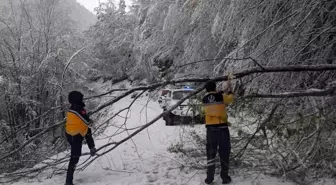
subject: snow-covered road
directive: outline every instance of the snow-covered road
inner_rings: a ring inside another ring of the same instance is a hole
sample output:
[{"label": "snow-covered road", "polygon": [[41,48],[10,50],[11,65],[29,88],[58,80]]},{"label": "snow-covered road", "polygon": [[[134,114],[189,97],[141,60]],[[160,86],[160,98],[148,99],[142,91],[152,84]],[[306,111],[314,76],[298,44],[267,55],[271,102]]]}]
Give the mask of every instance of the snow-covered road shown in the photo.
[{"label": "snow-covered road", "polygon": [[[180,163],[183,163],[183,159],[174,154],[168,152],[167,148],[173,143],[180,140],[186,129],[195,129],[202,132],[206,130],[203,125],[197,125],[193,128],[189,127],[166,127],[162,119],[147,129],[135,136],[134,138],[121,145],[106,155],[98,159],[83,171],[76,174],[74,181],[75,185],[167,185],[197,185],[204,184],[205,171],[201,170],[180,169]],[[148,101],[148,97],[144,97],[135,102],[127,116],[126,126],[129,128],[140,126],[151,120],[162,111],[156,102]],[[256,178],[254,177],[246,179],[239,177],[234,177],[232,184],[239,185],[248,185],[252,184],[269,185],[291,185],[291,183],[281,181],[275,178],[267,177],[261,175]],[[44,178],[49,174],[45,174],[39,179],[28,182],[23,180],[14,184],[15,185],[63,185],[65,180],[65,175],[57,175],[49,179]],[[116,136],[111,139],[108,137],[114,134],[118,128],[111,126],[106,129],[105,133],[95,138],[97,147],[101,146],[109,142],[116,141],[124,138],[129,134],[125,132]],[[114,113],[127,106],[134,99],[126,98],[106,109],[107,115],[97,121],[101,123]],[[114,124],[123,125],[125,120],[126,112],[122,112],[124,113],[112,120]],[[88,152],[87,146],[83,145],[83,152]],[[81,158],[81,163],[89,157],[86,156]],[[221,181],[217,175],[219,185]],[[134,130],[128,131],[133,132]]]},{"label": "snow-covered road", "polygon": [[[172,144],[179,140],[187,127],[166,127],[163,120],[160,120],[147,129],[141,132],[132,139],[121,145],[111,152],[104,156],[99,158],[91,165],[83,171],[75,175],[74,183],[80,185],[131,185],[158,184],[200,184],[204,178],[203,172],[184,172],[180,170],[180,163],[184,163],[173,155],[166,150]],[[146,98],[142,98],[135,102],[129,112],[125,111],[119,116],[112,120],[113,124],[118,125],[123,125],[127,114],[126,124],[127,128],[132,128],[140,126],[149,121],[162,112],[159,106],[156,102],[150,101]],[[118,127],[109,126],[103,134],[95,138],[97,148],[110,142],[118,141],[126,137],[135,130],[116,135],[111,140],[110,136],[114,134],[118,131]],[[28,182],[18,182],[13,185],[33,184],[40,185],[55,185],[64,184],[65,179],[65,175],[59,175],[45,180],[43,175],[39,180]],[[128,106],[134,100],[128,97],[108,108],[107,114],[97,122],[103,122],[116,112]],[[83,152],[88,152],[87,146],[83,144]],[[87,159],[87,156],[81,158],[79,164]],[[198,124],[198,129],[204,129],[204,126]]]}]

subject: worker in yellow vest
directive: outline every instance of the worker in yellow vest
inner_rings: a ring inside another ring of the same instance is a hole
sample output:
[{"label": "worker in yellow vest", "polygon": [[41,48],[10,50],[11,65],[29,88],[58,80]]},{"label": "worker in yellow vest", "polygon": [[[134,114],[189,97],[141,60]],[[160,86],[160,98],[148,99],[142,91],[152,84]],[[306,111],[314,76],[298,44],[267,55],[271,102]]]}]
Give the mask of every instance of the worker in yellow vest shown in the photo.
[{"label": "worker in yellow vest", "polygon": [[68,100],[71,105],[69,110],[67,113],[66,123],[65,127],[66,133],[66,137],[68,142],[71,146],[71,156],[67,171],[66,184],[64,185],[73,185],[73,177],[75,169],[81,155],[82,151],[82,144],[84,137],[90,150],[91,156],[94,156],[96,152],[95,144],[93,139],[91,130],[89,126],[92,122],[89,117],[85,109],[84,110],[85,105],[83,101],[83,94],[77,91],[73,91],[69,93]]},{"label": "worker in yellow vest", "polygon": [[216,91],[216,82],[210,82],[206,84],[206,88],[207,94],[202,99],[205,117],[206,132],[206,142],[207,164],[207,177],[205,180],[205,184],[210,184],[213,182],[215,173],[215,159],[217,152],[219,153],[221,168],[221,176],[223,184],[227,184],[231,182],[231,178],[228,174],[229,170],[229,158],[231,147],[230,141],[230,137],[227,110],[227,105],[233,103],[234,97],[232,90],[231,80],[232,76],[230,76],[227,86],[227,92],[220,92]]}]

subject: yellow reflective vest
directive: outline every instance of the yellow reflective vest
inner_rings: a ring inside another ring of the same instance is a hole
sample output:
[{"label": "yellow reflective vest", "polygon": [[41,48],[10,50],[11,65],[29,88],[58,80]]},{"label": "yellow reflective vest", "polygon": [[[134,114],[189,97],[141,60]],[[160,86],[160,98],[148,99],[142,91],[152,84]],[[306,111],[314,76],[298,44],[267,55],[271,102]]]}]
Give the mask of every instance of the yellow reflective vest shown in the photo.
[{"label": "yellow reflective vest", "polygon": [[223,126],[223,125],[227,126],[228,124],[228,118],[227,114],[226,105],[233,103],[234,99],[234,98],[233,94],[223,94],[219,92],[209,92],[204,96],[202,100],[205,117],[205,122],[206,126]]},{"label": "yellow reflective vest", "polygon": [[79,113],[78,112],[73,110],[69,110],[67,113],[67,116],[65,129],[67,133],[68,134],[72,136],[79,134],[83,137],[87,134],[89,126],[88,128],[88,126],[89,122]]}]

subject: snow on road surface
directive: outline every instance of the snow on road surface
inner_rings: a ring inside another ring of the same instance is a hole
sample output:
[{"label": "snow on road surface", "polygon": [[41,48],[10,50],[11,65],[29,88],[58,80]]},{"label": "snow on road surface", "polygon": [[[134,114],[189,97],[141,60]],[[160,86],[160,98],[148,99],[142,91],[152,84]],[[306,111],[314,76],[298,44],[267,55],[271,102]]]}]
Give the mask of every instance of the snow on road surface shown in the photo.
[{"label": "snow on road surface", "polygon": [[[141,132],[132,139],[128,141],[106,155],[101,157],[83,171],[75,174],[74,185],[184,185],[197,185],[204,184],[205,174],[205,170],[199,170],[181,169],[180,167],[183,162],[183,158],[179,158],[174,154],[168,152],[166,148],[180,139],[186,129],[192,129],[191,127],[166,127],[163,120],[161,119],[147,129]],[[128,115],[126,123],[127,128],[137,127],[142,125],[149,121],[162,112],[157,103],[152,101],[148,101],[148,98],[142,98],[135,102]],[[256,177],[255,176],[245,179],[237,177],[233,177],[233,185],[248,185],[252,184],[265,185],[290,185],[293,183],[283,182],[275,178],[267,177],[261,175]],[[49,175],[44,173],[39,179],[28,182],[23,180],[13,185],[63,185],[65,181],[65,175],[58,175],[54,176],[50,179],[45,178]],[[106,131],[95,139],[97,147],[101,146],[109,142],[118,141],[129,135],[125,132],[110,139],[109,136],[114,134],[118,128],[110,126]],[[133,99],[128,97],[120,101],[107,109],[108,115],[113,115],[116,111],[128,106]],[[125,122],[126,111],[118,117],[112,120],[114,124],[121,125]],[[197,125],[193,128],[201,131],[205,131],[204,125]],[[83,152],[88,152],[87,146],[83,144]],[[98,122],[102,122],[110,116],[105,116]],[[81,158],[80,163],[89,157],[86,156]],[[221,184],[218,176],[215,177],[219,180],[217,184]]]}]

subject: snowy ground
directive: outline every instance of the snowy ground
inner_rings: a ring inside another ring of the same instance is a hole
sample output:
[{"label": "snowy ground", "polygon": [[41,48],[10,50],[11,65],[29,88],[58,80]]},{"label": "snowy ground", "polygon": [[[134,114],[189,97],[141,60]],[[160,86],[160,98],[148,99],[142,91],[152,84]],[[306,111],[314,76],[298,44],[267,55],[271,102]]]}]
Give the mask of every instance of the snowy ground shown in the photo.
[{"label": "snowy ground", "polygon": [[[162,119],[136,136],[133,141],[129,141],[97,160],[85,170],[75,175],[74,183],[77,185],[169,185],[197,185],[204,184],[205,171],[201,170],[181,170],[179,163],[183,163],[183,159],[178,157],[174,154],[168,152],[167,149],[171,144],[179,140],[183,134],[185,129],[192,129],[187,127],[166,127]],[[150,120],[160,113],[161,110],[156,102],[150,101],[146,97],[136,101],[128,115],[126,124],[128,128],[136,127],[146,123],[146,120]],[[247,177],[239,177],[233,176],[233,185],[291,185],[294,183],[284,182],[278,179],[262,175],[258,175]],[[65,180],[65,175],[57,175],[49,179],[43,178],[29,182],[23,181],[15,183],[14,185],[63,185]],[[127,132],[119,135],[110,140],[108,136],[114,134],[117,129],[116,127],[109,127],[105,133],[96,138],[96,143],[97,147],[113,141],[117,141],[127,136]],[[127,106],[133,99],[127,97],[106,110],[111,116],[114,112]],[[121,116],[112,121],[120,126],[124,123],[125,119]],[[204,125],[196,125],[195,128],[201,131],[205,131]],[[83,145],[83,152],[88,152],[87,146]],[[336,183],[321,183],[319,185],[325,184],[330,185]],[[84,161],[88,157],[82,157],[80,161]],[[218,180],[217,185],[222,183],[217,175]],[[100,122],[107,118],[108,116],[99,120]]]}]

